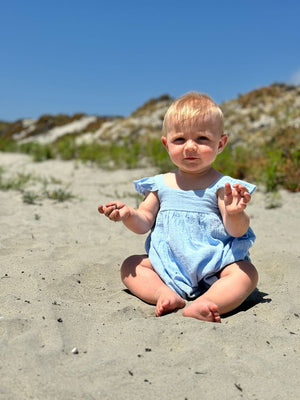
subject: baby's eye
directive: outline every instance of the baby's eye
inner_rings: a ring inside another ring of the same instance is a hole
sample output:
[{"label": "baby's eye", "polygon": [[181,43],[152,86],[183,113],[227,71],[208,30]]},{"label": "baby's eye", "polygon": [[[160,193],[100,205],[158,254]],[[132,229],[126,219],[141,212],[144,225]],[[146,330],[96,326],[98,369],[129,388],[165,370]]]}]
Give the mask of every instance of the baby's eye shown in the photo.
[{"label": "baby's eye", "polygon": [[183,143],[185,139],[180,137],[176,138],[175,138],[173,142],[178,144]]},{"label": "baby's eye", "polygon": [[208,137],[204,136],[199,136],[198,139],[198,141],[208,141],[209,140]]}]

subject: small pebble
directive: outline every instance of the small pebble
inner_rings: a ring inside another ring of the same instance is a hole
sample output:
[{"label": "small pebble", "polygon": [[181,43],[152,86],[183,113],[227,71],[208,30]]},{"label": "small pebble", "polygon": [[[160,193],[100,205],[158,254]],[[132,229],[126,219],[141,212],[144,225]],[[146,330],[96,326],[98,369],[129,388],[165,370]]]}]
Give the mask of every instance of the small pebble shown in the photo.
[{"label": "small pebble", "polygon": [[71,352],[74,354],[79,354],[79,352],[77,348],[75,347],[74,347]]}]

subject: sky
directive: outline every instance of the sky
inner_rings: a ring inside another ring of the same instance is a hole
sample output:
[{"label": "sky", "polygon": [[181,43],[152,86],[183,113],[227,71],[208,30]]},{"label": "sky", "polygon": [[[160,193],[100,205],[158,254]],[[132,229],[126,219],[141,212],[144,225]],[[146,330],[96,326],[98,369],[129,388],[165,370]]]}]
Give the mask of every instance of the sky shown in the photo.
[{"label": "sky", "polygon": [[192,0],[104,0],[44,0],[0,0],[0,121],[13,121],[23,118],[38,118],[42,115],[63,113],[71,115],[77,112],[100,116],[117,115],[128,116],[148,100],[166,94],[177,97],[191,90],[208,93],[219,104],[257,88],[275,83],[300,84],[300,0],[216,0],[212,1]]}]

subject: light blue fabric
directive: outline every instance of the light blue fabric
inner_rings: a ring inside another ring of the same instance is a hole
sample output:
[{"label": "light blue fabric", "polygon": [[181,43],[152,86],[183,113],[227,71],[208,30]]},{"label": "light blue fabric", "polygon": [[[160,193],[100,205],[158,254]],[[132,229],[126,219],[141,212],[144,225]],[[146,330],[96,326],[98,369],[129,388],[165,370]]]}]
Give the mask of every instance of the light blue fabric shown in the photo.
[{"label": "light blue fabric", "polygon": [[182,297],[188,299],[197,297],[214,282],[217,280],[216,274],[225,266],[239,260],[249,260],[249,248],[254,244],[255,236],[251,228],[242,237],[234,238],[227,233],[224,227],[218,207],[216,193],[219,188],[223,187],[226,182],[233,183],[239,182],[246,186],[250,194],[257,188],[248,182],[238,180],[223,175],[205,190],[184,190],[172,188],[166,185],[163,174],[145,178],[134,182],[136,190],[144,195],[148,191],[157,191],[160,203],[160,207],[155,224],[145,243],[145,248],[154,269],[165,283]]}]

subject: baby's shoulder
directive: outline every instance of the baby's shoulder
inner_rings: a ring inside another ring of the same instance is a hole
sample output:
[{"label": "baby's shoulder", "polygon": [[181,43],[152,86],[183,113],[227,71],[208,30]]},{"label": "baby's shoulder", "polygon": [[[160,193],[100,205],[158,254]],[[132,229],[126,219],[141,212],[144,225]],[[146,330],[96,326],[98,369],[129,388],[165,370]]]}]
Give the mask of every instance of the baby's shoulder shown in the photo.
[{"label": "baby's shoulder", "polygon": [[144,194],[148,191],[154,192],[159,190],[160,183],[162,176],[163,175],[154,175],[156,176],[142,178],[142,179],[134,181],[135,189],[136,189],[138,193]]}]

